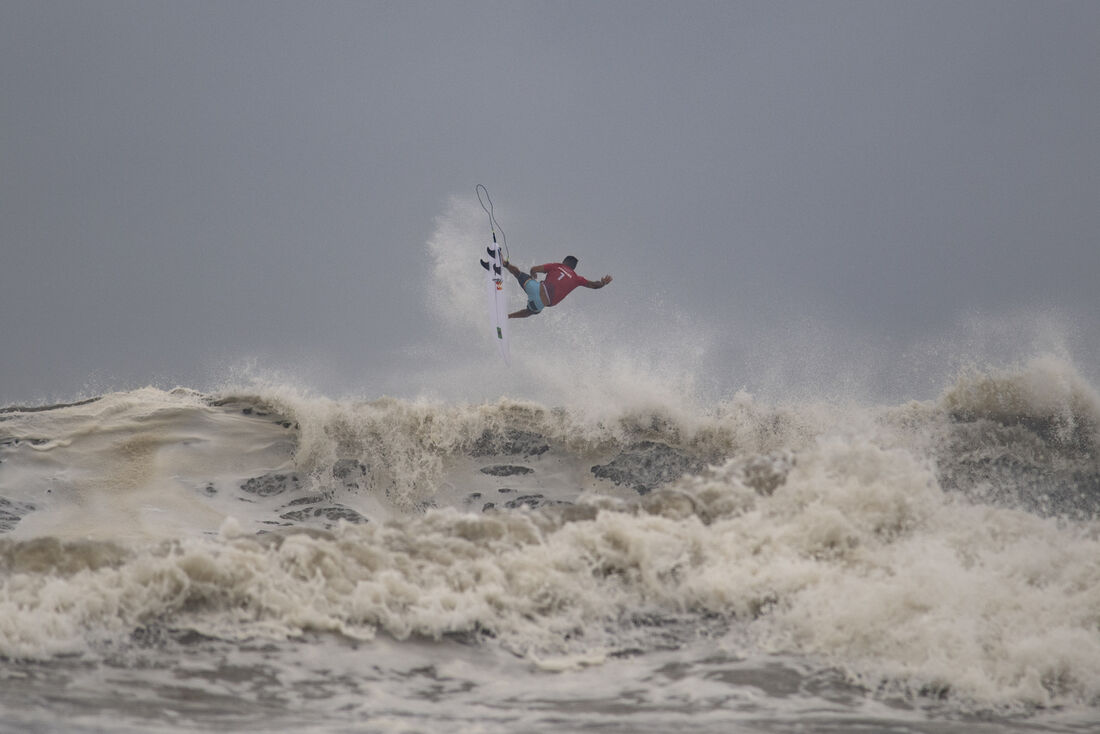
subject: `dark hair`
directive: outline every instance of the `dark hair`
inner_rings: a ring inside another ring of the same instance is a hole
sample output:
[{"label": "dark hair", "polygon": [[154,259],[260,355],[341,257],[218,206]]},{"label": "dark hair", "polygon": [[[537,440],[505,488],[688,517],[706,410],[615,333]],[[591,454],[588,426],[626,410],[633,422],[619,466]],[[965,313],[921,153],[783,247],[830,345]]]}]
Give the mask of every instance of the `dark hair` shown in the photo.
[{"label": "dark hair", "polygon": [[574,269],[578,263],[578,259],[572,255],[568,255],[563,259],[562,263],[571,269]]}]

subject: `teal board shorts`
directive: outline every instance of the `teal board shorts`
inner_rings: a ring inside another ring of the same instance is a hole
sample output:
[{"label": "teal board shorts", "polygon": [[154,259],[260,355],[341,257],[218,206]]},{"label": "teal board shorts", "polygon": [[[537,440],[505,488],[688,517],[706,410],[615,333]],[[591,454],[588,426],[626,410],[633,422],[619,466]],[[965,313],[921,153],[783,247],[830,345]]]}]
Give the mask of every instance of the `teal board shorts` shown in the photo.
[{"label": "teal board shorts", "polygon": [[542,311],[544,307],[541,299],[540,286],[540,282],[535,278],[525,275],[521,283],[529,299],[527,306],[528,310],[536,314]]}]

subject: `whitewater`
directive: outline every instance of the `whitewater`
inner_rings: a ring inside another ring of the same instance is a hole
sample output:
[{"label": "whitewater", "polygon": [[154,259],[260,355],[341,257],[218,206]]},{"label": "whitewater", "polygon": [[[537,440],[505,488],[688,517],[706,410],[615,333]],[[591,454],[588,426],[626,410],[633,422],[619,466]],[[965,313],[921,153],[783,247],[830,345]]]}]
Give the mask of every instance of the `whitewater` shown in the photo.
[{"label": "whitewater", "polygon": [[1093,731],[1100,712],[1100,394],[1065,354],[1030,355],[1011,364],[959,369],[928,399],[891,402],[756,398],[747,389],[701,398],[690,339],[616,352],[592,334],[580,305],[549,322],[575,348],[559,360],[513,333],[513,368],[505,373],[488,338],[477,343],[484,309],[475,207],[461,201],[427,243],[448,363],[417,397],[327,397],[288,380],[240,379],[213,390],[148,387],[94,395],[56,405],[12,405],[0,411],[0,731],[193,731],[562,732],[897,731],[902,732]]}]

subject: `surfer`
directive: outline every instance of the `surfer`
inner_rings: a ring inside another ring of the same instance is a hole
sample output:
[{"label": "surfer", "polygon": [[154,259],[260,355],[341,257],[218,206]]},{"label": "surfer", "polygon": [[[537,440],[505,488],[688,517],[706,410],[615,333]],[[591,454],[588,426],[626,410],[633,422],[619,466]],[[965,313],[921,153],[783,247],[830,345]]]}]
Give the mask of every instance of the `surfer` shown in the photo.
[{"label": "surfer", "polygon": [[[591,281],[577,274],[574,269],[578,262],[577,258],[571,255],[564,258],[562,262],[532,266],[529,275],[507,261],[502,262],[507,270],[514,275],[529,298],[526,309],[509,314],[509,318],[525,318],[539,313],[546,307],[557,305],[571,292],[577,287],[582,286],[598,290],[612,281],[612,275],[606,275],[597,281]],[[540,274],[545,274],[545,279],[541,282],[536,278]]]}]

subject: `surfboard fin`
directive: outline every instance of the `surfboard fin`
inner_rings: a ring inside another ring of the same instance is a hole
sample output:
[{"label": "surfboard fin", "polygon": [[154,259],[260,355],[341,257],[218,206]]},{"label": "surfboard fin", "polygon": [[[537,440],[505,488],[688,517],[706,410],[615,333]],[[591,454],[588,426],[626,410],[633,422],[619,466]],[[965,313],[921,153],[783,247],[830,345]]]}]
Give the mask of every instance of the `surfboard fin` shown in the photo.
[{"label": "surfboard fin", "polygon": [[489,263],[483,260],[482,260],[480,261],[479,261],[482,267],[488,271],[490,268]]}]

